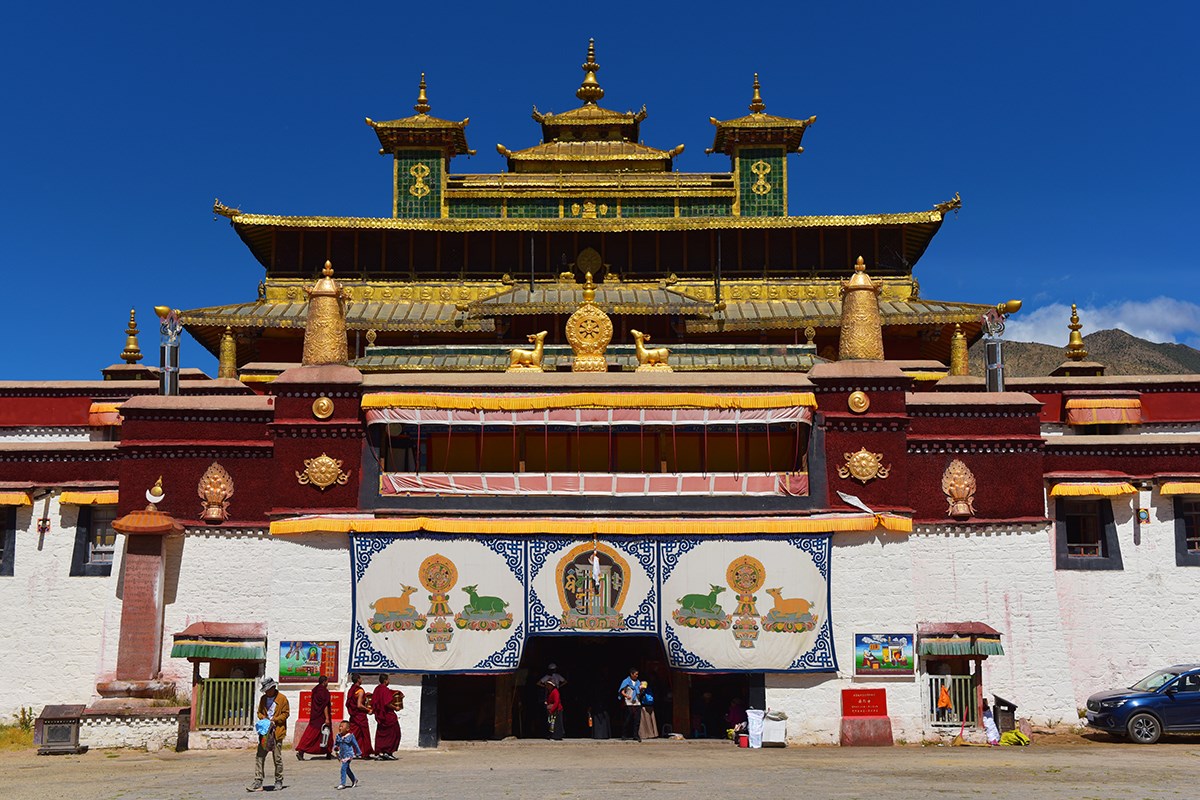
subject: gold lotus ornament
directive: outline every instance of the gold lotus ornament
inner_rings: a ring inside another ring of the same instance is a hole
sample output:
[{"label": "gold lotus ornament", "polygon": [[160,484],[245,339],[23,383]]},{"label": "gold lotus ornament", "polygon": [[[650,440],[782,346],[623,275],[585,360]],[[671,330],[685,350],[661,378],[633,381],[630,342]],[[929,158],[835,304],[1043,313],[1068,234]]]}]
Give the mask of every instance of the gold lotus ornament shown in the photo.
[{"label": "gold lotus ornament", "polygon": [[214,461],[202,476],[198,485],[198,495],[203,503],[203,510],[201,518],[205,523],[216,524],[227,520],[229,516],[228,511],[229,500],[234,492],[234,484],[232,478],[224,467]]},{"label": "gold lotus ornament", "polygon": [[948,503],[948,516],[955,518],[968,518],[975,515],[973,501],[977,486],[975,477],[969,468],[960,460],[955,459],[950,462],[942,477],[942,488]]},{"label": "gold lotus ornament", "polygon": [[325,452],[318,457],[304,460],[305,471],[295,473],[299,483],[303,485],[312,485],[323,491],[334,484],[341,485],[346,484],[350,477],[350,471],[343,472],[341,468],[344,461],[330,457]]},{"label": "gold lotus ornament", "polygon": [[891,467],[882,465],[882,454],[869,452],[865,447],[854,453],[844,453],[846,464],[838,468],[838,473],[841,478],[853,478],[865,484],[876,478],[885,479],[889,476]]}]

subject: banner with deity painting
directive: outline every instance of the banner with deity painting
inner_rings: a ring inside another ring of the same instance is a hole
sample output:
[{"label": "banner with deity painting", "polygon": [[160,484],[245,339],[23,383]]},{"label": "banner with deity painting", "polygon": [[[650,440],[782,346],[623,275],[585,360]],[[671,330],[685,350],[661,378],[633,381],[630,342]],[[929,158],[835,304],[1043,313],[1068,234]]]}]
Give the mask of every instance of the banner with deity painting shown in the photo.
[{"label": "banner with deity painting", "polygon": [[658,635],[673,667],[696,671],[815,671],[836,669],[829,616],[829,536],[729,538],[648,536],[589,539],[565,536],[471,537],[425,534],[352,534],[354,626],[349,657],[351,671],[440,672],[503,672],[516,670],[528,635]]}]

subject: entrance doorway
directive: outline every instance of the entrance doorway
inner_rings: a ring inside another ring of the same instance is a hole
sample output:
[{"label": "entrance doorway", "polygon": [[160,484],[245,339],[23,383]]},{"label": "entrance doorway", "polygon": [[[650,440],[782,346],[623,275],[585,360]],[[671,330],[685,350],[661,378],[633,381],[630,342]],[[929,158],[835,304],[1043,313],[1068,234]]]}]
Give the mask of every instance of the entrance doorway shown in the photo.
[{"label": "entrance doorway", "polygon": [[619,738],[624,712],[616,691],[631,667],[637,667],[654,697],[654,708],[660,730],[666,725],[671,730],[673,715],[673,677],[660,638],[652,635],[599,635],[573,634],[560,636],[534,636],[527,641],[515,687],[517,710],[514,714],[514,734],[526,738],[546,737],[547,725],[544,703],[545,690],[536,683],[547,673],[550,662],[556,664],[557,670],[567,681],[560,692],[564,708],[565,735],[569,738],[591,738],[604,735],[606,728],[612,738]]}]

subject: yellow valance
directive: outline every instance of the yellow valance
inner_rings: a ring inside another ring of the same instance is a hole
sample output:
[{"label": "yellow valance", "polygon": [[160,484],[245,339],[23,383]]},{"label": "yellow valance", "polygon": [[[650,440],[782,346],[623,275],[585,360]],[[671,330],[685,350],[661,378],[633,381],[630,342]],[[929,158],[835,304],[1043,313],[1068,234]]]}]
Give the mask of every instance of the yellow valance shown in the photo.
[{"label": "yellow valance", "polygon": [[118,501],[118,491],[113,490],[105,491],[65,491],[60,495],[59,502],[65,505],[115,505]]},{"label": "yellow valance", "polygon": [[1200,481],[1188,481],[1184,482],[1165,482],[1160,485],[1160,494],[1164,496],[1183,495],[1200,495]]},{"label": "yellow valance", "polygon": [[912,532],[912,519],[882,512],[874,515],[863,514],[831,517],[704,519],[581,519],[577,518],[505,519],[427,518],[311,517],[273,521],[270,526],[272,536],[320,532],[333,533],[404,533],[422,531],[457,534],[560,535],[627,535],[672,534],[700,535],[820,533],[873,531],[878,527],[895,532]]},{"label": "yellow valance", "polygon": [[1112,409],[1121,408],[1141,408],[1140,398],[1077,398],[1066,400],[1065,409],[1085,409],[1108,408]]},{"label": "yellow valance", "polygon": [[1132,484],[1125,482],[1092,482],[1090,483],[1058,483],[1051,489],[1050,497],[1110,497],[1131,494],[1138,492]]},{"label": "yellow valance", "polygon": [[574,408],[682,408],[761,409],[795,407],[817,407],[815,396],[812,392],[732,395],[693,393],[614,393],[587,392],[535,395],[481,395],[402,393],[377,393],[364,395],[360,406],[365,409],[408,408],[457,410],[514,411]]},{"label": "yellow valance", "polygon": [[939,381],[947,376],[949,372],[941,371],[915,371],[911,372],[905,372],[904,374],[916,381]]},{"label": "yellow valance", "polygon": [[0,506],[27,506],[31,505],[31,500],[28,492],[0,492]]}]

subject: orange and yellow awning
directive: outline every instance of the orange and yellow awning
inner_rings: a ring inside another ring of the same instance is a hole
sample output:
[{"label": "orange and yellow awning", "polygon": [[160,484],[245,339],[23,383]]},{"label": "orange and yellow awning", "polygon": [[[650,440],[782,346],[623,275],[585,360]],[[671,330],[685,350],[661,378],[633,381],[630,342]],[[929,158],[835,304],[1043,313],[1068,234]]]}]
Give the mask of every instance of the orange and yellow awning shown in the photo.
[{"label": "orange and yellow awning", "polygon": [[4,492],[0,492],[0,506],[28,506],[32,504],[29,493],[25,492],[17,492],[8,491]]},{"label": "orange and yellow awning", "polygon": [[64,491],[59,498],[60,504],[69,505],[117,505],[119,494],[117,490],[101,490],[99,491]]},{"label": "orange and yellow awning", "polygon": [[405,408],[486,411],[513,411],[581,408],[681,408],[760,409],[796,407],[817,407],[816,398],[813,392],[753,394],[661,393],[623,393],[577,392],[549,394],[506,394],[486,395],[411,393],[386,392],[363,395],[361,405],[363,409]]},{"label": "orange and yellow awning", "polygon": [[1189,495],[1200,495],[1200,480],[1193,481],[1169,481],[1165,482],[1160,485],[1160,494],[1164,496]]},{"label": "orange and yellow awning", "polygon": [[1067,425],[1114,424],[1142,424],[1140,398],[1112,398],[1071,398],[1066,400]]},{"label": "orange and yellow awning", "polygon": [[1136,494],[1137,490],[1131,483],[1115,481],[1097,481],[1095,482],[1079,482],[1059,483],[1052,487],[1050,497],[1111,497]]}]

